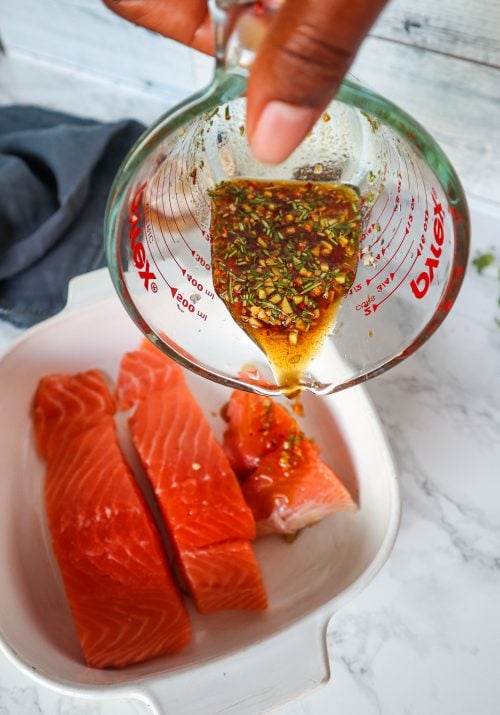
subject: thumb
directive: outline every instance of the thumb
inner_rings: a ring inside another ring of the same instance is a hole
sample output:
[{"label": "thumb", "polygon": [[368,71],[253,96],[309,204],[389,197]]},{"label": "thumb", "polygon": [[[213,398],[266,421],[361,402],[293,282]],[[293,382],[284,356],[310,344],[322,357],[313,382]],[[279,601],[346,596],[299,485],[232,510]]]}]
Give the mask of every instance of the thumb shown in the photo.
[{"label": "thumb", "polygon": [[386,0],[286,0],[273,22],[253,64],[248,85],[247,114],[248,134],[252,151],[258,160],[272,164],[282,162],[295,149],[310,130],[324,109],[334,96],[362,41],[385,4]]}]

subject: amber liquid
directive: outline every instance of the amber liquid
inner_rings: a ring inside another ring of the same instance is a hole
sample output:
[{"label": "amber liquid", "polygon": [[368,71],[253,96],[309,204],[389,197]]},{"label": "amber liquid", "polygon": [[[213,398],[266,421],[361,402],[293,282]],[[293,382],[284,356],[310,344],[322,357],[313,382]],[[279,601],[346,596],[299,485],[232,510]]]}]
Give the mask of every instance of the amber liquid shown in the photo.
[{"label": "amber liquid", "polygon": [[267,181],[248,179],[238,179],[220,184],[211,193],[211,242],[214,288],[226,305],[233,318],[266,354],[279,385],[287,392],[297,392],[306,369],[319,351],[332,328],[339,308],[353,282],[358,262],[361,227],[359,195],[349,186],[327,182],[283,181]]}]

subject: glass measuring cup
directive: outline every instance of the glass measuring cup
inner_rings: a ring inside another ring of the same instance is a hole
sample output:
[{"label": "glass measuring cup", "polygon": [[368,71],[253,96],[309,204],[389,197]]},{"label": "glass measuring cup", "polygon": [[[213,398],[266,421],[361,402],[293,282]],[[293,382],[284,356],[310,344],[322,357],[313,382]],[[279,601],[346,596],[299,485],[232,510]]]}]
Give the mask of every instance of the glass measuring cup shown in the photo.
[{"label": "glass measuring cup", "polygon": [[[399,108],[354,82],[346,79],[334,101],[301,146],[282,165],[271,167],[260,164],[252,156],[246,139],[244,94],[247,73],[268,14],[279,2],[268,5],[214,0],[210,4],[216,35],[216,71],[211,86],[164,115],[138,142],[124,162],[112,190],[105,225],[108,263],[116,289],[132,319],[156,345],[182,364],[200,374],[229,386],[272,394],[283,391],[262,351],[235,322],[214,290],[211,274],[210,205],[207,192],[222,180],[243,177],[274,180],[302,179],[340,182],[356,188],[362,203],[362,234],[356,278],[321,349],[300,382],[302,387],[326,395],[375,376],[409,356],[437,329],[454,302],[463,278],[469,247],[469,217],[463,190],[450,162],[427,132]],[[236,16],[227,10],[235,5],[246,5]],[[241,370],[250,365],[257,369],[257,377]]]}]

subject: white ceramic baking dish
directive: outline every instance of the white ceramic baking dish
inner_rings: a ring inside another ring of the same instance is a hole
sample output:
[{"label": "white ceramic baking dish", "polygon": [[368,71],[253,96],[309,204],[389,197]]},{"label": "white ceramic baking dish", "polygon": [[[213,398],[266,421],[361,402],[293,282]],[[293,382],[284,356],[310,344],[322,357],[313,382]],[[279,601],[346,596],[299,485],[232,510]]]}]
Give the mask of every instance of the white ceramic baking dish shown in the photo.
[{"label": "white ceramic baking dish", "polygon": [[[192,643],[184,652],[120,670],[93,670],[84,665],[58,570],[51,551],[43,505],[44,467],[34,451],[30,412],[31,399],[40,376],[54,372],[75,372],[97,366],[115,377],[120,356],[137,345],[141,337],[112,291],[107,273],[99,272],[78,279],[72,286],[68,308],[58,316],[27,332],[0,361],[0,579],[0,647],[18,667],[44,684],[64,693],[81,696],[111,698],[135,697],[149,703],[157,713],[172,715],[251,715],[264,712],[299,697],[329,679],[326,633],[328,622],[345,603],[366,587],[390,555],[399,524],[400,499],[393,461],[376,414],[362,387],[356,387],[329,398],[305,396],[304,428],[323,447],[323,457],[358,491],[360,506],[358,514],[338,514],[305,531],[290,545],[278,537],[266,537],[255,544],[271,603],[266,613],[225,612],[203,617],[191,609],[194,637]],[[228,389],[189,374],[189,381],[219,437],[224,427],[217,411],[229,395]]]}]

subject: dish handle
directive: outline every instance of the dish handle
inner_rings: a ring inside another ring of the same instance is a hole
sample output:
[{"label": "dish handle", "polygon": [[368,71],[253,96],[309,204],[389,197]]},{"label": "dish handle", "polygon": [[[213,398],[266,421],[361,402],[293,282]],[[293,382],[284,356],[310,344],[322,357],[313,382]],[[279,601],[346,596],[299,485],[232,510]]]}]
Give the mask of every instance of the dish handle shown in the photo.
[{"label": "dish handle", "polygon": [[112,283],[108,268],[104,267],[87,273],[76,276],[70,280],[68,287],[68,295],[66,304],[63,310],[65,312],[71,311],[117,295]]},{"label": "dish handle", "polygon": [[224,658],[207,663],[203,666],[142,684],[139,696],[148,703],[156,715],[219,715],[225,711],[234,715],[256,715],[292,701],[325,684],[329,679],[330,672],[326,642],[327,621],[315,619],[307,619],[272,638],[243,651]]}]

